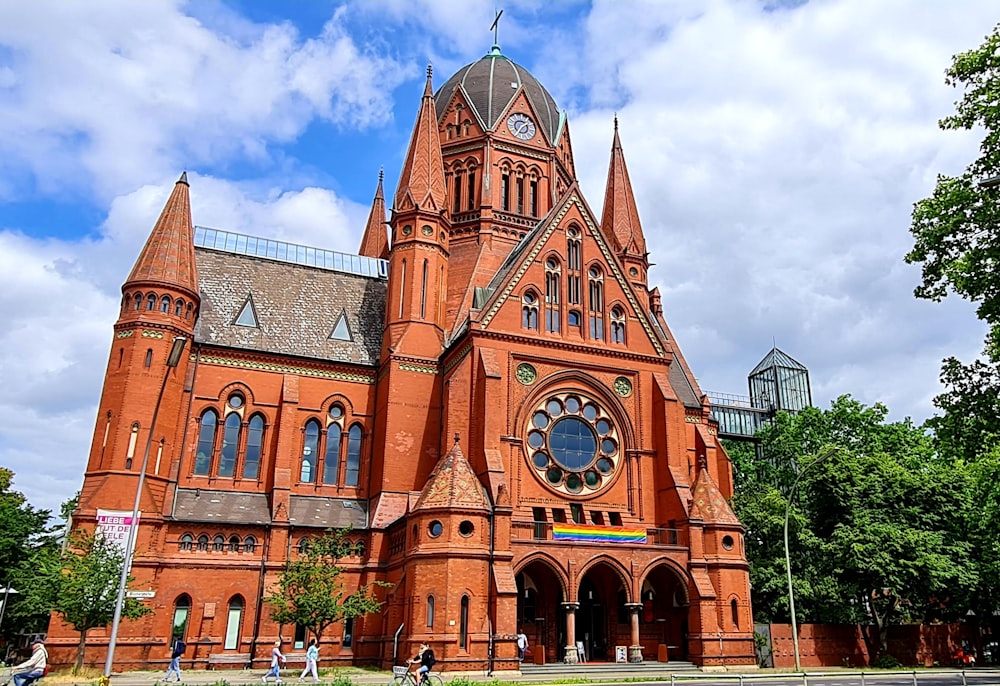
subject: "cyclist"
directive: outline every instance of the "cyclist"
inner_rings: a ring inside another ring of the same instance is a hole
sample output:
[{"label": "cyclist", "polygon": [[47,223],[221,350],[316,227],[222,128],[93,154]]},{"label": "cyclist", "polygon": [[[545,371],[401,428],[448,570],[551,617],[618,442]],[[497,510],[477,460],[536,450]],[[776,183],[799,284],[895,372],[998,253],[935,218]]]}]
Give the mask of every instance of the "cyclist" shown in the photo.
[{"label": "cyclist", "polygon": [[418,681],[421,685],[426,681],[428,672],[432,669],[436,662],[433,650],[425,643],[421,643],[418,654],[408,662],[410,664],[421,664],[417,671],[418,677]]},{"label": "cyclist", "polygon": [[28,686],[38,680],[44,675],[47,664],[47,654],[42,639],[36,639],[31,645],[33,651],[31,657],[24,662],[13,667],[12,671],[19,672],[13,675],[14,682],[14,686]]}]

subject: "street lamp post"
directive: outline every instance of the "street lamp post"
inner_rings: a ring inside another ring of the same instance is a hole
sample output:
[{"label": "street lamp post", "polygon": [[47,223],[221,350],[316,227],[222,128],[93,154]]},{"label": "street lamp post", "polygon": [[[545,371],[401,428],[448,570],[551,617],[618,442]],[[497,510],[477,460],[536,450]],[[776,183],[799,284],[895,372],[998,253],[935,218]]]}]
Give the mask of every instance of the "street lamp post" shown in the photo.
[{"label": "street lamp post", "polygon": [[103,683],[107,683],[111,675],[120,621],[124,603],[128,576],[134,552],[137,535],[137,522],[143,485],[150,455],[157,418],[167,382],[172,369],[178,366],[187,341],[186,337],[175,337],[167,361],[163,379],[153,412],[136,490],[122,568],[120,576],[116,602],[104,671]]},{"label": "street lamp post", "polygon": [[801,670],[797,624],[795,611],[793,587],[790,560],[788,529],[790,509],[794,494],[800,479],[809,469],[819,464],[838,452],[835,447],[827,450],[798,473],[789,492],[786,504],[786,511],[784,521],[784,544],[790,613],[792,631],[794,658],[794,667],[797,672]]}]

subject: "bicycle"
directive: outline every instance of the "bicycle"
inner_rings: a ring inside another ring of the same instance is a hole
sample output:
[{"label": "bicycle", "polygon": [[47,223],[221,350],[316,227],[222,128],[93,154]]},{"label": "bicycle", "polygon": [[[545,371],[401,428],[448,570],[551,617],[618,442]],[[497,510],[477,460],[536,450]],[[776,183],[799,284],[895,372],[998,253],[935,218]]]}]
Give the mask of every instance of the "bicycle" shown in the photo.
[{"label": "bicycle", "polygon": [[[13,681],[13,677],[20,672],[15,672],[13,667],[6,667],[3,671],[2,675],[0,675],[0,686],[7,686]],[[36,678],[29,686],[33,686],[41,681],[45,675],[43,675]]]},{"label": "bicycle", "polygon": [[443,679],[437,674],[432,672],[428,672],[419,682],[414,672],[410,670],[409,666],[393,666],[393,677],[387,686],[443,686]]}]

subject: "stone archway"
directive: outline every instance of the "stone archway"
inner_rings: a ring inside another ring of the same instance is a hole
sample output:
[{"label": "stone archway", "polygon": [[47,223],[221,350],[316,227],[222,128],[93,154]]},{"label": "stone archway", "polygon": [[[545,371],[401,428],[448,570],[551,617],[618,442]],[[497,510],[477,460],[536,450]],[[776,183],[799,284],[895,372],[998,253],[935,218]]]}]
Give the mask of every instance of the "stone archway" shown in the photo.
[{"label": "stone archway", "polygon": [[566,599],[563,579],[549,562],[542,558],[535,558],[522,567],[516,575],[517,596],[517,627],[527,635],[532,655],[531,659],[538,663],[558,661],[562,658],[562,648],[565,644],[564,629],[565,623],[563,606]]},{"label": "stone archway", "polygon": [[599,561],[587,569],[580,579],[577,595],[577,606],[575,614],[575,637],[577,644],[583,643],[584,654],[579,656],[580,660],[595,661],[615,661],[615,646],[630,646],[629,591],[621,571],[607,561]]},{"label": "stone archway", "polygon": [[640,594],[640,601],[642,608],[640,614],[640,642],[650,650],[661,645],[666,646],[668,660],[686,660],[689,654],[688,637],[688,618],[690,607],[688,583],[678,570],[668,564],[662,562],[648,569],[642,583]]}]

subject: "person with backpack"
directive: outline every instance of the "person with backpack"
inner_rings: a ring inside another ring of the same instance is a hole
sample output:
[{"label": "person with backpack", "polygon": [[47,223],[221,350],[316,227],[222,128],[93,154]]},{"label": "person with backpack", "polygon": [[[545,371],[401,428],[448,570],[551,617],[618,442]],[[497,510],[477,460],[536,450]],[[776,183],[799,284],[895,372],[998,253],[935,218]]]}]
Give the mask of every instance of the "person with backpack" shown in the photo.
[{"label": "person with backpack", "polygon": [[164,682],[171,682],[170,675],[175,672],[177,676],[176,682],[181,683],[181,677],[180,660],[186,650],[186,645],[182,638],[178,638],[175,643],[171,655],[171,659],[164,678]]},{"label": "person with backpack", "polygon": [[419,684],[425,682],[428,672],[432,669],[436,662],[435,656],[433,650],[425,643],[421,643],[418,654],[410,661],[410,664],[419,664],[420,666],[417,670]]},{"label": "person with backpack", "polygon": [[24,662],[13,667],[11,672],[18,672],[13,676],[14,686],[29,686],[47,673],[47,654],[42,639],[37,639],[32,642],[31,646],[33,651],[31,657]]}]

